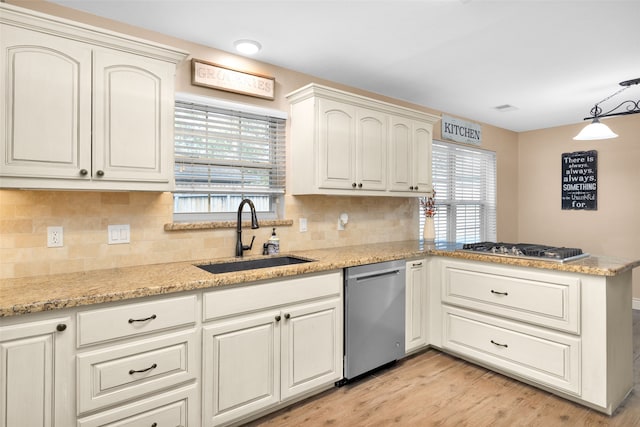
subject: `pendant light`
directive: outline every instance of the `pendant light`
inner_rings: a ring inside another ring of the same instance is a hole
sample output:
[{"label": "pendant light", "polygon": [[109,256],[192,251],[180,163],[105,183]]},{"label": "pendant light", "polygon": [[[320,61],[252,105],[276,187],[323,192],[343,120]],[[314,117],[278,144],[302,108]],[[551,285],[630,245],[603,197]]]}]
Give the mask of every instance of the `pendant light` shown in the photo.
[{"label": "pendant light", "polygon": [[[591,116],[583,119],[593,121],[584,128],[572,139],[577,140],[594,140],[609,139],[619,137],[607,126],[600,122],[599,118],[606,117],[625,115],[640,113],[640,100],[636,101],[630,100],[623,101],[614,108],[604,113],[598,105],[617,95],[630,87],[630,86],[640,84],[640,78],[624,81],[618,84],[623,87],[616,92],[596,104],[590,111]],[[621,111],[616,112],[617,109]]]}]

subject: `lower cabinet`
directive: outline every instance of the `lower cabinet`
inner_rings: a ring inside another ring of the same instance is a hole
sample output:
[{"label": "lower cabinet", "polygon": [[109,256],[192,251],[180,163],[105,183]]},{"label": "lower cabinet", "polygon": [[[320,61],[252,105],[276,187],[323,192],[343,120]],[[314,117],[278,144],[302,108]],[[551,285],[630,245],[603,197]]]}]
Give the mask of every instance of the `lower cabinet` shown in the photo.
[{"label": "lower cabinet", "polygon": [[614,276],[599,276],[522,267],[504,266],[481,262],[444,259],[431,260],[430,303],[430,341],[432,345],[464,358],[606,413],[610,415],[625,398],[633,386],[632,312],[631,305],[631,271]]},{"label": "lower cabinet", "polygon": [[198,398],[198,388],[193,385],[185,388],[176,390],[114,409],[105,411],[93,416],[86,417],[78,420],[77,427],[164,427],[189,427],[199,425],[199,418],[190,416],[190,407]]},{"label": "lower cabinet", "polygon": [[428,305],[427,291],[428,293],[426,270],[426,259],[419,259],[406,262],[406,300],[405,345],[405,352],[408,353],[424,348],[428,344],[427,327],[427,309]]},{"label": "lower cabinet", "polygon": [[5,427],[25,426],[42,427],[64,427],[71,426],[75,419],[73,400],[73,346],[74,328],[69,316],[0,326],[0,403],[0,426]]},{"label": "lower cabinet", "polygon": [[[203,401],[204,425],[223,425],[238,421],[288,400],[331,385],[342,377],[343,332],[342,327],[342,284],[341,273],[327,277],[319,276],[286,280],[280,283],[258,285],[251,290],[265,293],[265,298],[245,299],[247,287],[218,292],[214,291],[205,296],[205,316],[216,316],[215,311],[207,301],[215,300],[217,307],[233,306],[247,313],[217,320],[203,326]],[[253,312],[257,305],[266,301],[273,307]],[[294,288],[294,294],[285,291]]]}]

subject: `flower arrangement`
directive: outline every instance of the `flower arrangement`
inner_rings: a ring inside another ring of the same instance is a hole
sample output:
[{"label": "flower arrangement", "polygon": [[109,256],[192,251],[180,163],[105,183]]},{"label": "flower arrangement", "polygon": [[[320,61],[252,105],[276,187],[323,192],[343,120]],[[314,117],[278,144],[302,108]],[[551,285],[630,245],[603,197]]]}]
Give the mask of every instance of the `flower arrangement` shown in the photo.
[{"label": "flower arrangement", "polygon": [[424,211],[425,217],[430,218],[434,216],[436,212],[437,208],[435,202],[435,197],[436,193],[433,190],[433,195],[428,197],[424,197],[420,198],[420,206]]}]

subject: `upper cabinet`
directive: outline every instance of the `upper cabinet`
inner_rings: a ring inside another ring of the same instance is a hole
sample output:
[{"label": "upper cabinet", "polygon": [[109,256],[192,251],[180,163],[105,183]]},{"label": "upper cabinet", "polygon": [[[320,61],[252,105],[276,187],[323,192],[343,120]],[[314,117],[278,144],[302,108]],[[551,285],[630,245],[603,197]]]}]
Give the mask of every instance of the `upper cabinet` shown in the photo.
[{"label": "upper cabinet", "polygon": [[343,195],[421,196],[431,193],[431,146],[433,125],[440,119],[436,116],[315,84],[310,84],[288,95],[291,105],[291,147],[292,159],[291,190],[294,195],[314,194]]},{"label": "upper cabinet", "polygon": [[168,191],[172,189],[174,77],[177,64],[187,56],[186,52],[15,7],[2,4],[0,8],[0,90],[0,121],[5,130],[0,137],[0,187],[101,190],[137,190]]}]

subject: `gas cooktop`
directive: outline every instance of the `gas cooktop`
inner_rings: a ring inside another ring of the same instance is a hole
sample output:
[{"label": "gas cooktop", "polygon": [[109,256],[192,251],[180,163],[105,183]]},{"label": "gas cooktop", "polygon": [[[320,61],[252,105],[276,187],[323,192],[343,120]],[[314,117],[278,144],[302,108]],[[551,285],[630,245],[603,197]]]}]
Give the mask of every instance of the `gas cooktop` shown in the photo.
[{"label": "gas cooktop", "polygon": [[576,260],[588,257],[589,253],[583,253],[582,249],[576,248],[556,247],[536,244],[520,243],[515,244],[511,243],[497,242],[480,242],[476,243],[464,244],[460,251],[490,255],[518,258],[521,259],[529,259],[549,261],[562,263]]}]

